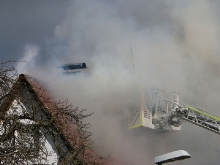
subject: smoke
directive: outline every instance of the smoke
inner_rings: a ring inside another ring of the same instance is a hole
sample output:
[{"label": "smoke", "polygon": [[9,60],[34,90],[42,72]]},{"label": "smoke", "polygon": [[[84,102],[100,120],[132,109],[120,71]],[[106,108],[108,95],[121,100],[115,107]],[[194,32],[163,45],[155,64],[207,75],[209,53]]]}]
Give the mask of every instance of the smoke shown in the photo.
[{"label": "smoke", "polygon": [[[34,67],[34,60],[33,60],[39,53],[39,48],[35,46],[31,45],[26,45],[25,50],[24,56],[17,65],[18,70],[16,70],[20,73],[25,73],[28,68],[33,67]],[[23,62],[25,62],[25,65],[23,65]]]},{"label": "smoke", "polygon": [[[216,164],[218,160],[219,137],[210,132],[188,123],[183,123],[181,131],[169,133],[139,132],[133,132],[126,130],[126,120],[127,108],[135,104],[139,97],[138,92],[142,88],[154,86],[163,89],[180,93],[181,101],[196,107],[202,107],[213,113],[220,114],[219,110],[220,76],[219,42],[220,36],[219,20],[220,14],[217,9],[220,4],[216,1],[195,0],[191,1],[176,1],[170,0],[166,1],[156,0],[152,1],[140,0],[135,1],[129,0],[125,1],[121,0],[114,1],[87,0],[83,1],[71,1],[65,19],[54,28],[54,37],[47,43],[47,55],[38,53],[32,60],[36,62],[23,66],[28,74],[48,81],[48,87],[53,93],[56,98],[62,100],[68,98],[76,107],[88,109],[88,113],[95,112],[88,120],[92,126],[91,131],[93,135],[91,139],[93,143],[93,149],[102,156],[114,155],[120,159],[138,163],[153,164],[154,157],[174,150],[185,149],[191,154],[193,158],[177,163],[182,165],[189,164]],[[57,67],[62,63],[86,62],[88,69],[78,74],[63,74]],[[43,60],[47,65],[36,68]],[[130,45],[133,53],[133,61],[131,52]]]}]

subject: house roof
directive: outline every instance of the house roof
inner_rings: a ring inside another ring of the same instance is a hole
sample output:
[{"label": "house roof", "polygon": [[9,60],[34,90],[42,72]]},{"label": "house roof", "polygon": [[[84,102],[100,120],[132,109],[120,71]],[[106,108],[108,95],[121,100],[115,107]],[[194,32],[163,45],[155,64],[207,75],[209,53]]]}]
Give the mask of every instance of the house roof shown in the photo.
[{"label": "house roof", "polygon": [[[49,92],[45,90],[41,83],[36,79],[29,76],[28,75],[20,74],[18,79],[14,86],[12,88],[11,93],[12,93],[18,89],[21,85],[23,82],[28,87],[29,91],[33,94],[35,98],[41,105],[46,113],[51,117],[57,116],[57,118],[53,121],[59,131],[63,135],[61,135],[63,139],[64,139],[68,146],[74,148],[77,144],[75,141],[79,138],[77,134],[77,126],[71,122],[62,118],[62,114],[59,113],[61,112],[56,111],[56,105],[54,101],[52,100]],[[84,159],[88,162],[96,162],[101,164],[112,165],[127,165],[131,163],[129,163],[115,159],[109,158],[102,158],[100,157],[93,151],[88,147],[86,147],[84,153]],[[15,95],[12,94],[7,98],[1,106],[0,109],[0,113],[4,115],[9,109],[15,99]]]}]

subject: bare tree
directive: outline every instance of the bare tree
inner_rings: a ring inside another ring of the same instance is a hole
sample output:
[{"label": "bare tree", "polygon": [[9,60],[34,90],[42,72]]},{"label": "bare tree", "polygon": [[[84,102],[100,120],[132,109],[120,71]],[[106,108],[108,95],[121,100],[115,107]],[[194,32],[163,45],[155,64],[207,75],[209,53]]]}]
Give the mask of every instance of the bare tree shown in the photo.
[{"label": "bare tree", "polygon": [[[71,164],[78,165],[101,164],[105,162],[97,157],[88,147],[89,138],[91,134],[88,130],[90,125],[82,121],[86,118],[92,114],[85,115],[85,110],[78,110],[78,108],[74,108],[73,105],[69,104],[67,100],[63,102],[59,101],[55,103],[50,97],[48,92],[42,87],[38,81],[25,75],[18,76],[14,68],[6,66],[7,62],[5,63],[1,63],[0,74],[0,118],[1,122],[0,125],[0,164],[45,164],[52,155],[56,154],[58,159],[53,161],[56,164]],[[52,150],[48,150],[47,144],[51,144]]]}]

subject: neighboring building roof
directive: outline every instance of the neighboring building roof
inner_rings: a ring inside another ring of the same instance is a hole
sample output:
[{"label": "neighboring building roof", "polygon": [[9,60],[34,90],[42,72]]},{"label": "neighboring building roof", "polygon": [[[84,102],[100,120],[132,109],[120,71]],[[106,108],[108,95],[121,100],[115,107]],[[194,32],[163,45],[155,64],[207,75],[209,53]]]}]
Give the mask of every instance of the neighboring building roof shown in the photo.
[{"label": "neighboring building roof", "polygon": [[[39,81],[26,75],[22,74],[20,74],[18,79],[14,86],[12,88],[11,93],[15,92],[20,86],[20,84],[25,83],[25,84],[28,88],[28,89],[34,96],[36,100],[36,101],[40,102],[41,105],[47,115],[52,118],[55,116],[59,117],[53,120],[54,124],[62,135],[61,136],[68,146],[74,148],[76,144],[77,136],[77,126],[69,121],[67,121],[62,118],[60,120],[59,115],[62,116],[62,114],[58,114],[61,112],[56,111],[56,108],[53,108],[57,105],[51,100],[51,97],[49,93],[45,90]],[[101,164],[112,165],[127,165],[131,164],[126,162],[120,161],[114,159],[106,158],[108,159],[104,158],[103,159],[95,154],[95,152],[86,147],[85,151],[84,158],[87,162],[96,162]],[[10,93],[8,97],[0,107],[0,114],[3,115],[8,111],[12,104],[15,99],[13,93],[11,96]]]}]

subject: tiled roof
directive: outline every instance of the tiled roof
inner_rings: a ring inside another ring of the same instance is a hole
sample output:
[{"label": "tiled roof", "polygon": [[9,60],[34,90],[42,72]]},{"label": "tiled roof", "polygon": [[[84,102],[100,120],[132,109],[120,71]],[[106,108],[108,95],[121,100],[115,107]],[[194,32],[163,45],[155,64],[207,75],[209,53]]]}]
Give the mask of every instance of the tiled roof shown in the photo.
[{"label": "tiled roof", "polygon": [[[51,97],[47,90],[46,92],[43,87],[39,81],[26,75],[22,74],[20,74],[16,84],[12,87],[12,91],[16,90],[17,86],[15,86],[21,82],[22,82],[26,84],[39,102],[41,103],[41,105],[44,109],[51,117],[55,116],[59,116],[54,122],[54,123],[62,134],[63,138],[69,146],[74,148],[77,143],[75,142],[78,138],[77,137],[77,126],[69,121],[65,120],[64,121],[62,117],[58,118],[63,115],[56,111],[55,104],[51,99]],[[86,147],[85,151],[84,158],[87,162],[96,162],[101,164],[110,165],[131,165],[125,161],[121,161],[116,159],[110,159],[112,158],[104,159],[100,158],[95,152]],[[15,98],[11,97],[9,97],[5,102],[5,103],[1,105],[0,109],[0,113],[1,112],[5,113],[5,109],[6,111],[11,107],[12,103]]]}]

